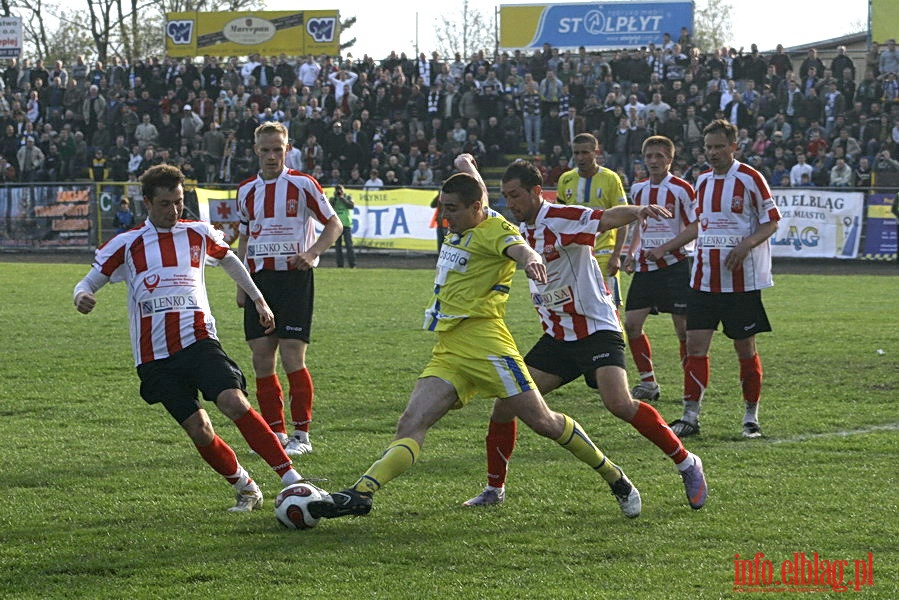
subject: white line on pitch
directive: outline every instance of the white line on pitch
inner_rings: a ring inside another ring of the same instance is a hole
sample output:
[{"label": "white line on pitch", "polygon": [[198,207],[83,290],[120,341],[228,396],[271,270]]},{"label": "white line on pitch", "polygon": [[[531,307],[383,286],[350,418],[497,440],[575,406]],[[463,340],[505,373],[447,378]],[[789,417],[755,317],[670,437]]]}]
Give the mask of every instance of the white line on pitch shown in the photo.
[{"label": "white line on pitch", "polygon": [[801,442],[817,439],[821,439],[847,437],[858,435],[863,435],[883,431],[899,431],[899,422],[895,423],[890,423],[882,425],[876,425],[849,430],[811,434],[800,435],[787,438],[775,439],[769,441],[770,444]]}]

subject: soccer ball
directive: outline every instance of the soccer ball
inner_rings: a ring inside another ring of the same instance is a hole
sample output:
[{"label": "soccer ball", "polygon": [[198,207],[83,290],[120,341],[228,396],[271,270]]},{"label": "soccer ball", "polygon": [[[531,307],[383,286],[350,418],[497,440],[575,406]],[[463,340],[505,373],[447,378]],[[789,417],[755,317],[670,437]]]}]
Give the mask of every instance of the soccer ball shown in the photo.
[{"label": "soccer ball", "polygon": [[309,483],[297,483],[286,487],[278,495],[275,501],[275,514],[278,521],[282,526],[292,529],[309,529],[315,527],[320,519],[312,517],[308,509],[308,503],[315,501],[323,500],[326,492]]}]

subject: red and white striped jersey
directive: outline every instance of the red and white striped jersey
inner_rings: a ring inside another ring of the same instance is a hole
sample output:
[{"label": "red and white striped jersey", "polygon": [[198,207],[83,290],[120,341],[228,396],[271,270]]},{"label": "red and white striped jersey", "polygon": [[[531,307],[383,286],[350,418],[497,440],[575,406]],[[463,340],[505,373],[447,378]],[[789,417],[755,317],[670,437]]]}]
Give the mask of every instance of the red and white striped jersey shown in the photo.
[{"label": "red and white striped jersey", "polygon": [[128,286],[128,304],[132,349],[136,365],[165,358],[202,339],[217,339],[215,321],[211,313],[205,283],[206,258],[219,260],[230,251],[221,232],[205,222],[180,220],[171,230],[158,229],[148,220],[141,226],[118,235],[96,251],[93,267],[110,278],[111,282],[125,281]]},{"label": "red and white striped jersey", "polygon": [[309,175],[285,168],[276,179],[265,181],[259,174],[239,184],[237,199],[238,212],[240,216],[239,232],[248,236],[245,261],[251,273],[267,270],[285,271],[289,269],[287,259],[295,254],[306,251],[314,244],[316,237],[312,218],[324,225],[335,213],[318,182]]},{"label": "red and white striped jersey", "polygon": [[660,246],[680,234],[686,226],[696,221],[695,192],[691,185],[683,179],[668,174],[658,186],[652,185],[649,179],[634,183],[631,188],[632,203],[638,206],[657,205],[665,207],[674,215],[674,219],[646,219],[641,230],[639,250],[636,254],[636,270],[642,272],[658,270],[685,260],[694,247],[692,242],[664,255],[660,261],[647,259],[645,251]]},{"label": "red and white striped jersey", "polygon": [[541,284],[529,279],[530,291],[544,331],[555,339],[569,341],[581,339],[601,330],[621,331],[614,304],[592,250],[600,227],[603,210],[579,206],[571,206],[543,203],[533,225],[521,224],[520,229],[528,244],[541,255],[547,270],[547,283]]},{"label": "red and white striped jersey", "polygon": [[716,176],[713,171],[704,172],[698,177],[696,186],[697,214],[700,222],[690,286],[697,290],[711,292],[740,292],[758,290],[772,286],[770,242],[767,240],[750,251],[739,268],[732,271],[724,265],[730,251],[745,238],[755,232],[760,224],[780,220],[781,216],[776,206],[765,178],[757,171],[748,165],[735,161],[725,176]]}]

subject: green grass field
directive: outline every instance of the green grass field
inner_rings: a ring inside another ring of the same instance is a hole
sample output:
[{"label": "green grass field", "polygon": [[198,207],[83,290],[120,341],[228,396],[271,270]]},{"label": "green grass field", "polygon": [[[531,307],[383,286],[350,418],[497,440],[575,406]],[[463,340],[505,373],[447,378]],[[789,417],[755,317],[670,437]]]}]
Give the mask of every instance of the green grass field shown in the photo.
[{"label": "green grass field", "polygon": [[[188,440],[161,407],[149,407],[140,399],[128,341],[123,284],[103,288],[93,315],[79,315],[72,306],[71,290],[88,265],[0,264],[0,598],[250,598],[305,597],[404,599],[717,598],[733,595],[735,554],[745,559],[762,552],[779,577],[781,563],[797,553],[850,562],[843,579],[852,587],[854,562],[873,554],[873,584],[859,592],[869,598],[899,598],[899,416],[899,281],[896,277],[780,275],[764,298],[775,330],[758,338],[766,375],[761,416],[765,439],[742,440],[738,365],[729,340],[717,334],[712,349],[712,382],[704,403],[703,434],[686,445],[704,458],[710,486],[709,503],[700,511],[689,510],[675,466],[629,426],[611,416],[581,382],[548,396],[550,405],[577,418],[605,452],[622,465],[643,494],[644,512],[637,520],[624,520],[604,483],[561,449],[522,427],[503,506],[485,510],[459,507],[485,484],[483,439],[491,403],[481,399],[447,417],[431,431],[418,465],[381,491],[368,518],[329,520],[306,532],[281,530],[271,513],[280,482],[259,458],[250,454],[234,426],[213,409],[214,424],[262,486],[267,499],[263,511],[231,515],[232,489],[205,465]],[[431,271],[374,269],[317,271],[316,319],[308,362],[317,386],[312,454],[298,462],[304,476],[328,477],[327,489],[347,487],[384,450],[434,339],[419,328],[432,281]],[[656,406],[668,420],[680,416],[681,376],[670,318],[654,317],[647,323],[664,395]],[[210,293],[224,346],[253,379],[231,282],[220,269],[209,270]],[[522,274],[517,275],[507,320],[523,351],[540,335]]]}]

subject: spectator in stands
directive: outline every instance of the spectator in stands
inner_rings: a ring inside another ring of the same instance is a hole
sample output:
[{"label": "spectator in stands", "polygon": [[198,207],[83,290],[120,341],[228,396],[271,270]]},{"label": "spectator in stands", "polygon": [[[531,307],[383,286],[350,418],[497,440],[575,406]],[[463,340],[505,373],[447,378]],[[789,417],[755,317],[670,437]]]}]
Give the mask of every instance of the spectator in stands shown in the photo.
[{"label": "spectator in stands", "polygon": [[878,69],[881,76],[890,73],[899,73],[899,49],[897,49],[895,39],[892,38],[886,41],[887,47],[880,52],[878,59]]},{"label": "spectator in stands", "polygon": [[36,145],[34,137],[27,137],[24,144],[19,149],[17,153],[17,162],[19,166],[19,181],[29,183],[38,179],[39,172],[43,167],[45,156],[42,150]]},{"label": "spectator in stands", "polygon": [[365,181],[363,188],[365,190],[381,190],[384,186],[384,181],[380,177],[379,171],[372,169],[369,174],[369,179]]},{"label": "spectator in stands", "polygon": [[846,162],[844,158],[841,157],[836,159],[836,162],[830,171],[829,185],[836,187],[852,187],[854,183],[854,174],[852,169]]},{"label": "spectator in stands", "polygon": [[803,175],[807,175],[810,180],[814,168],[806,162],[806,156],[804,152],[799,152],[796,156],[797,163],[790,169],[790,183],[792,187],[797,187],[801,185]]}]

